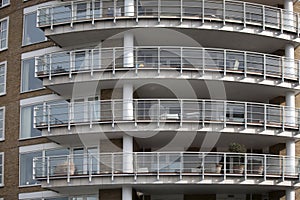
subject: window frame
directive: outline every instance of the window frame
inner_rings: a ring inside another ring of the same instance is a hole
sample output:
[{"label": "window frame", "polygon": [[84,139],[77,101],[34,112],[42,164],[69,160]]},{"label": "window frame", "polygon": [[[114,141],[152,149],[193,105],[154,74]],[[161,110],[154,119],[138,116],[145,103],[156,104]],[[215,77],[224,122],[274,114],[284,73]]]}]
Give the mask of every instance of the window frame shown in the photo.
[{"label": "window frame", "polygon": [[[7,3],[5,4],[3,4],[3,0],[0,0],[1,2],[1,4],[0,9],[6,7],[10,5],[10,0],[7,0]],[[1,200],[1,197],[0,199]]]},{"label": "window frame", "polygon": [[[44,40],[36,42],[28,43],[30,44],[25,44],[24,40],[25,38],[25,32],[26,20],[26,16],[31,14],[36,13],[36,18],[37,16],[37,9],[34,10],[29,12],[24,13],[26,12],[23,13],[23,20],[22,35],[22,47],[27,46],[33,45],[41,43],[48,41],[47,37],[46,37],[44,33]],[[37,26],[36,28],[38,28]]]},{"label": "window frame", "polygon": [[[19,140],[25,140],[39,138],[43,137],[42,132],[41,135],[37,136],[23,137],[22,136],[22,110],[24,107],[28,107],[35,106],[39,104],[40,104],[44,103],[42,102],[38,103],[34,103],[26,105],[21,105],[20,108],[20,119],[19,134]],[[34,123],[34,117],[33,115],[32,124]],[[34,113],[33,114],[34,116]]]},{"label": "window frame", "polygon": [[[7,25],[6,30],[7,31],[6,38],[6,42],[5,47],[1,48],[1,42],[2,38],[0,38],[0,51],[4,51],[4,50],[8,49],[8,43],[9,29],[9,18],[7,15],[7,17],[0,19],[0,25],[1,27],[1,23],[4,21],[7,21]],[[1,34],[1,28],[0,30],[0,36]]]},{"label": "window frame", "polygon": [[[21,82],[20,87],[21,85],[20,90],[20,92],[21,94],[31,92],[37,91],[45,89],[45,86],[44,88],[43,84],[42,82],[42,87],[40,88],[33,89],[29,90],[24,90],[23,92],[23,77],[24,69],[23,71],[24,66],[23,62],[27,60],[34,59],[35,62],[35,57],[27,57],[29,58],[25,58],[21,60]],[[34,67],[34,72],[35,70],[35,65]]]},{"label": "window frame", "polygon": [[0,156],[1,158],[0,159],[2,159],[2,173],[0,170],[0,174],[2,174],[2,177],[0,181],[0,187],[3,187],[4,185],[4,152],[0,152]]},{"label": "window frame", "polygon": [[2,122],[3,120],[2,124],[3,122],[2,128],[3,126],[2,130],[3,128],[3,135],[4,136],[0,137],[0,142],[5,140],[5,106],[1,106],[3,107],[0,107],[0,110],[3,110],[3,117]]},{"label": "window frame", "polygon": [[0,96],[2,96],[6,95],[6,89],[7,75],[7,61],[3,61],[5,62],[0,62],[0,66],[4,65],[4,84],[3,82],[4,86],[4,91],[2,92],[0,92]]}]

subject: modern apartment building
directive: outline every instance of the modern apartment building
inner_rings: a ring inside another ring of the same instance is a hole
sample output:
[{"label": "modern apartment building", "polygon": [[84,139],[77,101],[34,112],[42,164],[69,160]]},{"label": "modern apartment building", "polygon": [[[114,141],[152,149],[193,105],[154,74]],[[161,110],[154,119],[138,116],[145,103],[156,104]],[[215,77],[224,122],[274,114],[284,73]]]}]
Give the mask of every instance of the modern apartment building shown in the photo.
[{"label": "modern apartment building", "polygon": [[300,137],[300,119],[297,96],[300,86],[300,54],[297,48],[300,43],[300,3],[292,0],[108,0],[59,1],[31,0],[24,1],[0,0],[0,200],[150,200],[300,200],[298,189],[300,185],[300,147],[297,142]]}]

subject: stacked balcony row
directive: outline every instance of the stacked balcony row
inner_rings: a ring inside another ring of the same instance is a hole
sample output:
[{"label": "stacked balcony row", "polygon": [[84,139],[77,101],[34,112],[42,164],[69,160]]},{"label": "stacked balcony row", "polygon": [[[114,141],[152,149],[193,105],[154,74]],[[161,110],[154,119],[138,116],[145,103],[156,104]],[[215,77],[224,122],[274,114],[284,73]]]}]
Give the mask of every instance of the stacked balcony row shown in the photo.
[{"label": "stacked balcony row", "polygon": [[[184,123],[195,123],[200,125],[211,124],[233,125],[240,125],[246,128],[249,126],[259,126],[265,129],[269,128],[292,129],[299,129],[299,110],[294,108],[268,104],[229,101],[211,100],[165,99],[135,99],[131,101],[123,100],[107,100],[83,102],[66,102],[54,104],[50,103],[45,103],[42,105],[35,106],[35,127],[40,128],[46,128],[50,131],[50,127],[55,127],[64,126],[69,128],[75,125],[90,125],[91,128],[94,124],[110,123],[113,127],[117,123],[133,123],[136,125],[140,123],[157,123],[158,125],[168,122],[177,123],[181,125]],[[123,106],[132,103],[132,107]]]},{"label": "stacked balcony row", "polygon": [[38,11],[38,27],[51,27],[62,24],[68,24],[72,27],[74,23],[88,21],[94,24],[96,20],[109,19],[115,20],[133,16],[137,20],[144,18],[156,18],[159,20],[165,18],[178,18],[181,22],[185,19],[192,19],[202,21],[203,24],[206,21],[213,21],[220,22],[224,24],[229,23],[235,23],[242,24],[244,27],[249,26],[260,26],[262,29],[269,28],[280,30],[281,32],[286,31],[293,32],[299,34],[299,14],[287,11],[283,9],[252,3],[229,0],[220,1],[214,0],[199,0],[195,1],[183,0],[170,0],[166,1],[154,0],[136,0],[133,5],[126,5],[124,1],[119,1],[98,0],[94,1],[76,1],[61,3],[41,8]]},{"label": "stacked balcony row", "polygon": [[[110,72],[112,75],[118,72],[122,72],[131,71],[137,74],[141,71],[157,71],[158,75],[162,71],[168,71],[172,70],[181,73],[194,71],[204,75],[207,72],[217,72],[225,76],[228,74],[239,74],[245,77],[250,76],[259,76],[264,79],[269,78],[276,78],[282,81],[294,81],[298,84],[300,81],[300,72],[299,74],[300,61],[280,56],[252,52],[212,48],[188,47],[154,47],[149,46],[145,47],[140,47],[126,48],[122,47],[108,48],[84,49],[79,50],[58,52],[47,54],[42,56],[36,57],[36,77],[43,78],[49,77],[50,81],[53,76],[67,75],[71,78],[74,74],[83,73],[89,73],[92,75],[96,72]],[[128,58],[128,52],[133,52],[133,58]]]},{"label": "stacked balcony row", "polygon": [[238,153],[226,152],[228,153],[212,152],[207,153],[205,152],[136,152],[128,154],[115,152],[117,153],[103,153],[83,155],[65,155],[57,156],[37,157],[33,159],[34,173],[34,177],[40,180],[47,179],[48,183],[52,179],[58,179],[65,178],[70,182],[70,178],[83,177],[89,177],[91,181],[93,176],[111,176],[113,181],[114,176],[134,176],[136,180],[138,176],[148,175],[156,176],[158,181],[161,176],[177,176],[179,180],[184,176],[189,176],[194,175],[202,177],[221,176],[225,179],[240,176],[247,178],[259,177],[264,178],[264,180],[276,178],[284,179],[297,178],[299,174],[299,158],[265,154]]}]

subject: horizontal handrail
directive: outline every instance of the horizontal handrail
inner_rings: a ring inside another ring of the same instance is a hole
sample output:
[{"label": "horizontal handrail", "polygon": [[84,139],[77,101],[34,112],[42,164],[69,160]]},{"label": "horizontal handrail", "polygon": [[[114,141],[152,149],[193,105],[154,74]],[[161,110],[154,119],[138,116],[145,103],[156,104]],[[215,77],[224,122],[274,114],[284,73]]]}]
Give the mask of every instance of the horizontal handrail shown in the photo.
[{"label": "horizontal handrail", "polygon": [[216,0],[198,0],[194,1],[188,0],[175,0],[166,2],[158,0],[136,0],[135,5],[127,6],[122,2],[116,0],[112,1],[108,0],[88,0],[86,1],[78,1],[64,2],[39,8],[37,18],[37,27],[45,27],[50,26],[52,29],[54,25],[64,24],[68,24],[72,27],[74,23],[90,21],[93,25],[97,19],[98,20],[110,18],[114,20],[114,22],[119,18],[130,17],[135,18],[138,23],[139,18],[152,17],[157,17],[158,21],[167,17],[178,18],[182,22],[183,19],[194,19],[199,20],[203,23],[206,21],[215,21],[222,22],[225,26],[225,22],[242,24],[245,27],[249,25],[252,26],[254,25],[262,27],[263,29],[268,28],[277,29],[281,31],[290,31],[299,34],[299,14],[279,8],[254,3],[231,0],[218,1]]},{"label": "horizontal handrail", "polygon": [[86,176],[90,177],[99,175],[112,176],[124,174],[127,176],[131,174],[136,177],[140,175],[153,175],[158,176],[169,175],[176,175],[181,177],[185,175],[196,175],[209,176],[215,175],[224,176],[225,179],[231,176],[239,175],[248,178],[255,176],[260,176],[266,179],[276,177],[283,178],[297,178],[299,174],[299,157],[293,157],[277,155],[244,153],[220,152],[144,152],[122,153],[112,153],[82,154],[37,157],[33,158],[33,174],[35,179],[52,179],[66,177]]},{"label": "horizontal handrail", "polygon": [[[126,48],[122,47],[108,48],[84,49],[69,51],[55,52],[36,57],[36,76],[41,78],[46,76],[50,79],[54,76],[67,75],[71,78],[74,74],[83,73],[90,73],[92,76],[94,72],[105,72],[109,71],[114,74],[119,71],[133,71],[137,73],[144,70],[155,70],[159,72],[162,70],[172,70],[181,73],[188,71],[198,71],[202,73],[214,71],[224,74],[231,73],[241,74],[245,76],[250,75],[259,75],[266,79],[267,77],[278,78],[284,81],[285,79],[299,82],[300,78],[299,73],[300,61],[280,56],[273,55],[254,52],[215,48],[185,47],[163,46],[138,46],[140,47]],[[128,51],[133,52],[133,57],[128,57]]]},{"label": "horizontal handrail", "polygon": [[106,123],[114,124],[120,122],[134,123],[136,126],[139,123],[157,123],[170,122],[182,124],[185,123],[196,123],[203,126],[206,124],[219,123],[226,125],[241,125],[246,127],[252,125],[261,126],[265,129],[268,127],[276,127],[284,130],[286,128],[299,129],[299,110],[291,107],[268,104],[245,102],[217,100],[183,99],[144,99],[122,100],[113,99],[115,100],[106,100],[82,102],[64,102],[55,104],[51,103],[45,103],[34,107],[34,125],[38,128],[48,128],[49,132],[51,127],[60,126],[68,126],[69,129],[71,125],[89,124],[92,128],[93,124]]}]

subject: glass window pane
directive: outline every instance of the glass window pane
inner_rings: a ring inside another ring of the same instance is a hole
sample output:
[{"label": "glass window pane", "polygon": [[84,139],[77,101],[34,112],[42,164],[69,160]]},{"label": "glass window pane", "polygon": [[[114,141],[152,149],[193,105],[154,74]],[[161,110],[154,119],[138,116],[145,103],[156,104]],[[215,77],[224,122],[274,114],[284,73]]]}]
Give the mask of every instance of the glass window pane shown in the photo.
[{"label": "glass window pane", "polygon": [[0,21],[0,50],[6,48],[7,48],[7,36],[8,22],[7,24],[8,20],[9,19],[5,19],[5,20]]},{"label": "glass window pane", "polygon": [[35,59],[33,58],[29,58],[31,59],[23,60],[22,63],[22,87],[21,91],[24,92],[39,89],[43,87],[42,85],[42,81],[39,79],[35,77]]},{"label": "glass window pane", "polygon": [[34,106],[36,105],[32,105],[30,106],[22,107],[21,110],[21,138],[27,138],[41,136],[41,131],[35,128],[34,127],[33,121],[34,117]]},{"label": "glass window pane", "polygon": [[33,158],[36,157],[40,157],[42,156],[42,152],[30,152],[32,153],[28,153],[22,154],[20,156],[20,185],[29,185],[36,184],[39,183],[35,180],[33,180]]},{"label": "glass window pane", "polygon": [[[3,140],[4,138],[4,131],[3,127],[4,127],[5,120],[4,117],[5,119],[4,112],[4,108],[0,108],[0,140]],[[1,165],[1,160],[0,163]]]},{"label": "glass window pane", "polygon": [[44,32],[40,29],[36,27],[36,12],[32,12],[34,13],[27,14],[25,15],[24,20],[24,28],[23,45],[27,45],[40,42],[45,41],[45,37]]}]

